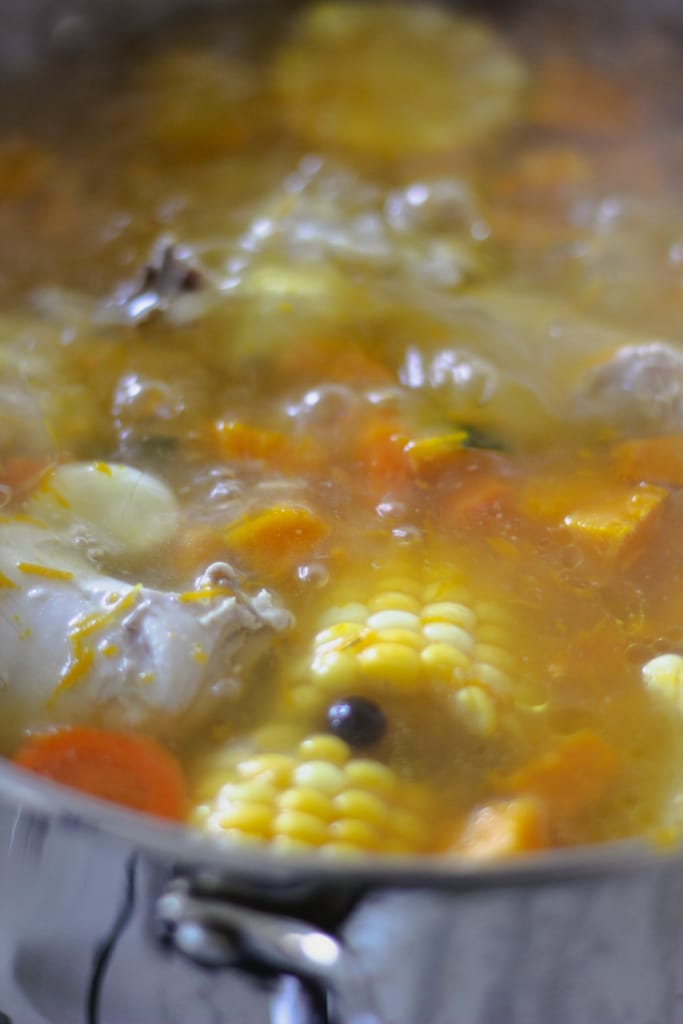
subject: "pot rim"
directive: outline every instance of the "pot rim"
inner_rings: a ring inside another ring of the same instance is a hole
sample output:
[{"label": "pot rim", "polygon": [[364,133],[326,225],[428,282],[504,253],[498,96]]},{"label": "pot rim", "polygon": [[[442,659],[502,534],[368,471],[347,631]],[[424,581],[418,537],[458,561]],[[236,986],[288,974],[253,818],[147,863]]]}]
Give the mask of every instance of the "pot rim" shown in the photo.
[{"label": "pot rim", "polygon": [[267,879],[271,883],[290,883],[304,876],[308,882],[343,882],[372,887],[446,888],[467,890],[495,888],[508,884],[535,885],[628,873],[679,868],[683,860],[681,846],[659,851],[642,840],[617,840],[601,844],[555,850],[486,863],[439,855],[362,857],[357,861],[327,860],[318,854],[282,854],[256,844],[242,847],[203,834],[185,825],[168,823],[136,811],[124,809],[39,776],[0,759],[0,799],[17,807],[17,820],[26,812],[57,819],[66,827],[79,828],[103,834],[105,838],[127,844],[156,859],[246,879]]}]

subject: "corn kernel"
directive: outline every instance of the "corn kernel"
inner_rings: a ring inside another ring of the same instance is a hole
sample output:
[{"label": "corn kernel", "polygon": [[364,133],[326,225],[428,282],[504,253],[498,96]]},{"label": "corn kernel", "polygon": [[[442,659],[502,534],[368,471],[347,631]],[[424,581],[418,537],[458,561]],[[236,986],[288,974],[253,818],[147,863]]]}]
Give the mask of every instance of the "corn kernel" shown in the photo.
[{"label": "corn kernel", "polygon": [[360,789],[346,789],[337,795],[332,802],[335,811],[340,818],[352,818],[368,822],[378,828],[382,826],[387,816],[387,809],[384,803],[377,796]]},{"label": "corn kernel", "polygon": [[505,673],[496,667],[492,665],[480,663],[475,663],[472,667],[471,675],[474,682],[480,683],[496,692],[501,693],[508,692],[512,687],[512,683],[510,677]]},{"label": "corn kernel", "polygon": [[228,809],[239,803],[272,805],[277,795],[277,791],[272,784],[257,778],[252,781],[233,784],[227,784],[221,787],[215,800],[215,804],[218,809]]},{"label": "corn kernel", "polygon": [[365,759],[355,759],[347,764],[344,771],[346,778],[351,785],[362,790],[376,793],[383,797],[387,798],[394,792],[396,781],[394,776],[390,769],[376,761]]},{"label": "corn kernel", "polygon": [[409,630],[414,632],[418,632],[420,628],[420,619],[415,613],[396,610],[385,610],[376,612],[369,617],[367,621],[368,628],[377,631],[381,631],[385,629],[394,629]]},{"label": "corn kernel", "polygon": [[327,823],[314,815],[303,812],[286,809],[278,813],[272,822],[273,833],[277,836],[283,836],[317,846],[323,843],[327,837],[328,831]]},{"label": "corn kernel", "polygon": [[423,636],[419,633],[411,630],[389,628],[391,629],[383,629],[380,634],[374,634],[374,643],[378,642],[398,644],[408,647],[417,651],[421,651],[423,647],[424,641]]},{"label": "corn kernel", "polygon": [[370,678],[381,680],[402,688],[411,688],[417,685],[419,680],[421,667],[420,658],[416,651],[402,645],[385,643],[380,642],[358,654],[357,660],[365,675]]},{"label": "corn kernel", "polygon": [[296,784],[306,788],[312,788],[328,795],[333,796],[344,788],[346,784],[346,777],[343,771],[338,767],[323,761],[309,761],[298,765],[294,771],[293,777]]},{"label": "corn kernel", "polygon": [[299,745],[299,752],[302,758],[309,761],[325,761],[340,766],[346,763],[350,756],[350,749],[344,741],[334,736],[322,734],[308,737]]},{"label": "corn kernel", "polygon": [[295,765],[294,759],[285,755],[271,753],[260,755],[239,763],[237,767],[239,774],[245,778],[255,778],[260,777],[272,781],[274,785],[283,786],[287,784]]},{"label": "corn kernel", "polygon": [[364,850],[376,850],[380,844],[380,838],[377,830],[365,821],[349,818],[345,818],[334,822],[329,827],[329,837],[332,842],[339,842],[348,844]]},{"label": "corn kernel", "polygon": [[272,808],[264,804],[236,804],[228,809],[219,809],[216,814],[216,819],[221,830],[235,829],[241,832],[259,835],[265,837],[270,836],[271,824],[273,819]]},{"label": "corn kernel", "polygon": [[415,614],[419,614],[421,610],[421,603],[415,596],[408,594],[395,591],[389,591],[380,594],[372,598],[368,603],[368,607],[371,612],[377,612],[387,610],[398,610]]},{"label": "corn kernel", "polygon": [[473,610],[467,605],[452,601],[443,601],[424,605],[421,617],[423,623],[449,623],[460,627],[468,632],[474,630],[477,624],[477,617]]},{"label": "corn kernel", "polygon": [[365,623],[357,623],[344,621],[333,625],[320,631],[314,638],[315,647],[321,653],[325,654],[334,650],[339,650],[358,639],[364,633]]},{"label": "corn kernel", "polygon": [[471,665],[470,659],[460,650],[446,644],[432,643],[425,647],[421,654],[421,661],[426,671],[441,677],[450,678],[455,673],[461,675],[470,669]]},{"label": "corn kernel", "polygon": [[489,694],[479,686],[467,686],[454,695],[453,704],[459,715],[471,731],[478,735],[486,737],[491,736],[497,729],[497,714],[495,705]]},{"label": "corn kernel", "polygon": [[280,809],[301,812],[312,815],[324,821],[331,821],[335,816],[335,811],[332,802],[329,797],[320,791],[312,788],[297,787],[286,790],[280,797],[279,802]]},{"label": "corn kernel", "polygon": [[438,622],[431,622],[424,625],[423,633],[426,640],[430,643],[446,644],[467,654],[471,651],[474,645],[472,634],[452,623]]},{"label": "corn kernel", "polygon": [[341,652],[334,652],[324,655],[315,657],[312,666],[312,670],[316,678],[316,682],[328,689],[334,689],[347,686],[353,683],[357,676],[356,656],[346,651]]}]

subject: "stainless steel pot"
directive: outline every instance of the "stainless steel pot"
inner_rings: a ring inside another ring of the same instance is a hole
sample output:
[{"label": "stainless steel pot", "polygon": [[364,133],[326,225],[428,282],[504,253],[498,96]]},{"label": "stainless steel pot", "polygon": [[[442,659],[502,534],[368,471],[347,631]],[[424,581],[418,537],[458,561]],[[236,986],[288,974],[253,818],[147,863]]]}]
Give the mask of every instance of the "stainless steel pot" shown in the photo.
[{"label": "stainless steel pot", "polygon": [[313,1024],[671,1024],[683,1020],[683,862],[679,855],[656,858],[634,844],[545,857],[500,868],[455,870],[437,861],[410,861],[348,867],[225,851],[180,829],[158,825],[73,794],[4,766],[0,772],[0,1008],[14,1024]]},{"label": "stainless steel pot", "polygon": [[[683,856],[656,856],[634,843],[552,855],[490,869],[454,867],[435,860],[378,862],[346,867],[230,851],[181,830],[140,818],[36,780],[0,764],[0,1024],[345,1024],[676,1024],[683,1021]],[[0,60],[22,70],[48,55],[119,40],[132,31],[147,30],[189,0],[0,0]],[[615,0],[595,11],[600,17],[663,17],[672,26],[683,26],[681,0],[651,6]]]}]

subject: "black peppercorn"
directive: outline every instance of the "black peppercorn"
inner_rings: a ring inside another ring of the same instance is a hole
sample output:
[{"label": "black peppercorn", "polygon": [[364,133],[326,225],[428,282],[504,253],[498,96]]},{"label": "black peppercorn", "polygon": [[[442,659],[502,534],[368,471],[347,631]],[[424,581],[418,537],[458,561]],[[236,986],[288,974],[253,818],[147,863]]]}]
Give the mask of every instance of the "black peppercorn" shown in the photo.
[{"label": "black peppercorn", "polygon": [[368,746],[380,740],[386,729],[386,717],[380,708],[371,700],[358,696],[351,696],[337,700],[327,711],[327,727],[333,734],[346,742],[353,748]]}]

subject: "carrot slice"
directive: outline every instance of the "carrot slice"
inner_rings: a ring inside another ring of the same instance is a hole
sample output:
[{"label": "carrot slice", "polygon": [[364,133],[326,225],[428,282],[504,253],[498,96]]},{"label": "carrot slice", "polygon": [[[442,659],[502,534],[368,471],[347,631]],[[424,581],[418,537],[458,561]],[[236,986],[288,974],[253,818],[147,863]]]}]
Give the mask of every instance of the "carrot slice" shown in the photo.
[{"label": "carrot slice", "polygon": [[35,735],[26,740],[13,759],[15,764],[37,774],[92,795],[132,809],[175,821],[183,821],[185,814],[185,788],[181,769],[175,758],[151,738],[86,727],[73,727]]},{"label": "carrot slice", "polygon": [[293,569],[302,559],[307,557],[329,534],[329,526],[319,515],[303,507],[287,506],[276,506],[244,519],[231,526],[225,535],[225,540],[231,549],[262,570],[277,573],[285,573]]}]

